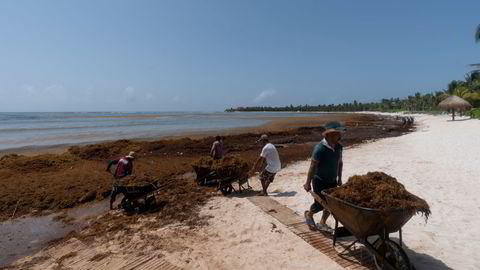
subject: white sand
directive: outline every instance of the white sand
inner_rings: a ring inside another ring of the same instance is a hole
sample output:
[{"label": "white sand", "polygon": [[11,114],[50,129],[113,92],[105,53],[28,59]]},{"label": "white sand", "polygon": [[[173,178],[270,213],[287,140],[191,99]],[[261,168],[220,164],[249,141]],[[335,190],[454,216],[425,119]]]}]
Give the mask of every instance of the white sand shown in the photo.
[{"label": "white sand", "polygon": [[[404,184],[408,190],[427,200],[433,212],[427,224],[422,217],[416,216],[404,226],[404,241],[408,255],[417,269],[480,269],[480,260],[477,256],[480,245],[479,229],[480,217],[480,200],[476,195],[480,190],[480,121],[474,120],[450,122],[448,116],[417,116],[419,131],[399,137],[385,139],[344,150],[344,175],[345,181],[349,176],[379,170],[392,175]],[[108,251],[113,253],[116,260],[141,253],[159,254],[172,263],[187,269],[341,269],[340,266],[293,234],[287,228],[243,198],[232,198],[218,197],[209,202],[201,214],[213,216],[209,226],[194,230],[172,226],[155,231],[142,230],[139,223],[139,236],[126,240],[121,237],[97,242],[87,246],[70,242],[38,253],[35,257],[44,256],[51,258],[36,265],[39,270],[57,267],[60,258],[73,248],[77,255],[63,260],[65,266],[82,254],[96,250],[100,253]],[[271,197],[301,214],[313,201],[302,188],[310,161],[292,164],[280,172],[271,187]],[[97,266],[92,261],[92,270]],[[254,186],[259,189],[258,181]],[[28,261],[31,257],[22,260]]]},{"label": "white sand", "polygon": [[[170,254],[166,257],[171,261],[187,269],[313,269],[344,269],[324,255],[319,252],[290,231],[282,224],[268,215],[244,198],[225,198],[219,197],[209,202],[202,212],[207,215],[213,215],[209,226],[199,232],[203,236],[203,242],[196,239],[189,239],[183,243],[190,248],[183,252]],[[182,263],[182,260],[190,263]]]},{"label": "white sand", "polygon": [[[480,188],[480,121],[472,120],[450,122],[450,116],[416,116],[419,131],[399,137],[385,139],[344,150],[344,182],[349,176],[375,171],[383,171],[395,177],[406,186],[409,191],[425,199],[431,207],[432,213],[427,225],[421,216],[414,216],[403,229],[404,239],[407,253],[417,269],[480,269],[480,199],[478,195]],[[300,214],[310,206],[312,200],[305,194],[302,185],[306,178],[309,161],[293,164],[280,172],[270,190],[281,192],[272,197]],[[287,196],[274,197],[283,193]]]}]

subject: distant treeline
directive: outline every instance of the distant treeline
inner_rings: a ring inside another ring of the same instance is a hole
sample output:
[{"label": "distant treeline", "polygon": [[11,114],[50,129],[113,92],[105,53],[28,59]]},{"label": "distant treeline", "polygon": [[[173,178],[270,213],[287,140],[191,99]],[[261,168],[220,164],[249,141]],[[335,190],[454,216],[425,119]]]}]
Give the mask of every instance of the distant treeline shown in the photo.
[{"label": "distant treeline", "polygon": [[354,101],[350,103],[337,104],[305,105],[292,105],[279,107],[263,106],[241,107],[226,109],[227,112],[240,111],[294,111],[319,111],[332,112],[355,111],[433,111],[438,110],[437,106],[442,100],[451,95],[457,95],[467,100],[475,107],[480,107],[480,71],[474,71],[466,75],[465,80],[454,80],[449,83],[447,89],[426,94],[422,94],[418,92],[415,95],[404,98],[397,98],[383,99],[378,102],[369,102],[365,103]]}]

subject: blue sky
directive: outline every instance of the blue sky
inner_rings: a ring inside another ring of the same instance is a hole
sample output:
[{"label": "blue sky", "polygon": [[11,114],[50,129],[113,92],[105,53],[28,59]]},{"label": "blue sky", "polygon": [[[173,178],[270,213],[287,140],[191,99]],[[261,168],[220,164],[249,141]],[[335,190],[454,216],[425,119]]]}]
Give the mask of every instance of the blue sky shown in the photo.
[{"label": "blue sky", "polygon": [[480,44],[474,44],[473,32],[479,23],[480,1],[329,1],[233,0],[111,1],[93,0],[71,1],[15,1],[0,1],[0,111],[221,111],[228,107],[261,105],[318,104],[357,101],[375,101],[385,97],[403,97],[418,92],[423,93],[443,89],[451,79],[461,79],[469,69],[468,64],[480,62]]}]

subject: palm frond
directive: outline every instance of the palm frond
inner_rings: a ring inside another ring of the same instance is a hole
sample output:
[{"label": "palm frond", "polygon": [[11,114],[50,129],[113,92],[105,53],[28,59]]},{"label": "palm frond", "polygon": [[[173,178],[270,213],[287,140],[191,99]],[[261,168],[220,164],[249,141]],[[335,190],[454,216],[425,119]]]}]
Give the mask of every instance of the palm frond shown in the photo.
[{"label": "palm frond", "polygon": [[479,24],[476,29],[475,36],[475,40],[476,42],[480,42],[480,24]]}]

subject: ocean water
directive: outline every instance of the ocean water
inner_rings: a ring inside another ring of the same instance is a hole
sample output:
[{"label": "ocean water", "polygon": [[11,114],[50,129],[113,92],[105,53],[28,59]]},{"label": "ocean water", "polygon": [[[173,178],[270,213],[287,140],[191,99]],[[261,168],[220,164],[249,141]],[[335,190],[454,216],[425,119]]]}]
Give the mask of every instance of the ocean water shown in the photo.
[{"label": "ocean water", "polygon": [[30,113],[0,113],[0,150],[23,148],[43,147],[89,143],[121,139],[143,138],[147,139],[179,134],[189,132],[213,131],[223,129],[259,126],[267,122],[266,118],[304,116],[308,114],[294,113],[250,113],[246,112],[224,113],[191,113],[181,112],[169,113],[165,112],[129,113],[114,112],[110,113],[82,112],[72,112]]}]

